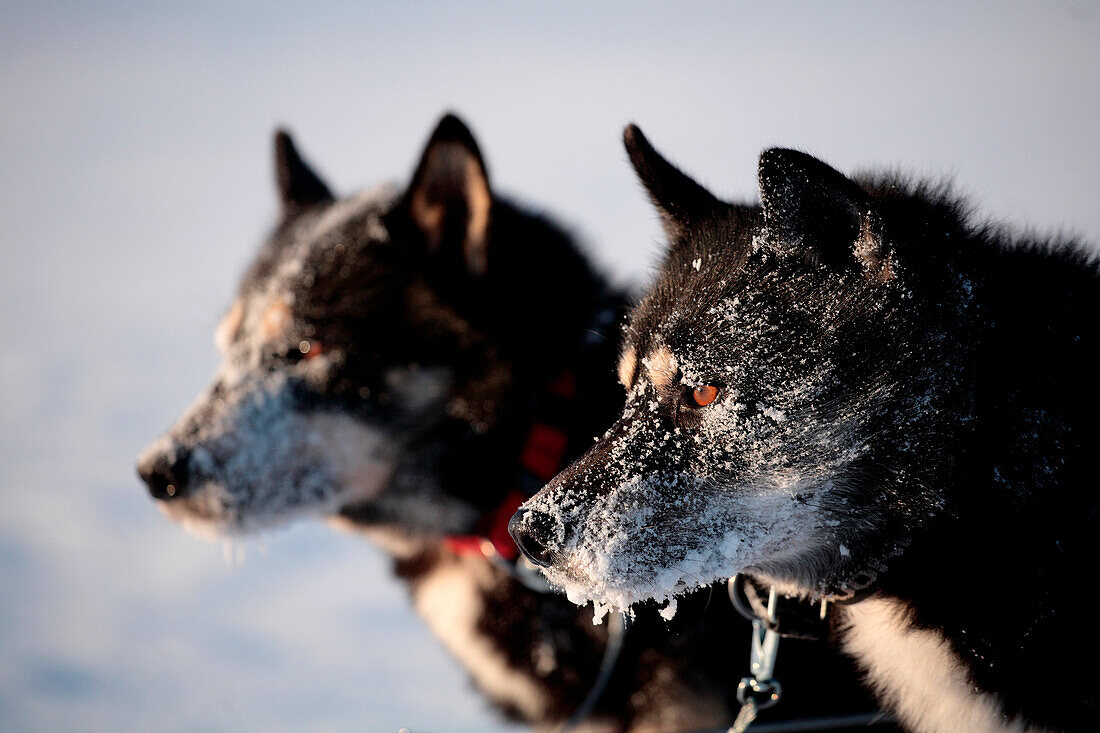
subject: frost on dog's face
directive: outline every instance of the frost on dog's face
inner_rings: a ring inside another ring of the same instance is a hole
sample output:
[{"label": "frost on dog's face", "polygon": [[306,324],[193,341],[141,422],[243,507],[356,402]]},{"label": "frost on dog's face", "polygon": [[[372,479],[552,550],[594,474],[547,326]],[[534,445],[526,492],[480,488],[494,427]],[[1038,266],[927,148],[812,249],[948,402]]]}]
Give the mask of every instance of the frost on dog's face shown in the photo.
[{"label": "frost on dog's face", "polygon": [[[224,359],[208,388],[170,431],[144,452],[138,469],[163,511],[189,528],[212,535],[271,527],[303,516],[329,516],[352,510],[360,523],[398,528],[408,534],[464,531],[481,510],[474,502],[443,490],[441,476],[456,463],[451,452],[491,425],[495,415],[486,408],[508,384],[508,371],[487,366],[490,343],[442,295],[440,282],[474,278],[473,271],[484,262],[490,196],[474,142],[461,122],[447,116],[434,133],[410,187],[403,195],[382,187],[339,201],[304,163],[285,134],[276,137],[276,169],[284,217],[243,278],[239,293],[216,331],[216,341]],[[449,272],[451,251],[456,252],[456,275]]]},{"label": "frost on dog's face", "polygon": [[545,573],[575,599],[623,608],[646,598],[662,599],[745,570],[760,574],[795,592],[846,595],[870,583],[881,562],[897,550],[882,539],[924,520],[914,508],[935,504],[936,487],[923,482],[928,466],[915,462],[953,421],[942,416],[966,378],[955,365],[958,345],[943,341],[936,319],[958,319],[967,307],[968,284],[946,277],[935,303],[921,297],[923,285],[910,279],[876,215],[878,208],[855,183],[810,157],[790,151],[768,151],[761,160],[762,208],[723,204],[663,160],[634,129],[628,131],[628,151],[662,216],[672,246],[656,282],[635,309],[625,333],[619,375],[628,393],[623,415],[589,452],[524,505],[517,527],[544,548]]}]

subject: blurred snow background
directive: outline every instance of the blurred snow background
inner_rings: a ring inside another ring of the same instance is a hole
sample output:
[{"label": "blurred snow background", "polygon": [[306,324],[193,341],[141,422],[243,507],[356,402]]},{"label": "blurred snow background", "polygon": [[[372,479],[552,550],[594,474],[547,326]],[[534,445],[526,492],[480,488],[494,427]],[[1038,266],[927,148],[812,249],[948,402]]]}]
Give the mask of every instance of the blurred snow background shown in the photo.
[{"label": "blurred snow background", "polygon": [[231,570],[218,547],[193,540],[158,514],[132,472],[139,448],[175,419],[212,372],[216,359],[210,333],[274,213],[269,151],[273,126],[288,124],[306,154],[340,192],[407,176],[428,133],[443,110],[455,109],[471,124],[483,146],[494,185],[563,218],[621,283],[643,278],[658,249],[658,227],[627,166],[618,138],[623,124],[635,120],[664,152],[722,195],[753,197],[755,157],[766,145],[781,144],[813,151],[845,170],[874,163],[953,177],[990,216],[1049,229],[1064,228],[1099,242],[1100,8],[1092,2],[795,3],[651,3],[455,4],[143,2],[4,2],[0,6],[0,728],[7,730],[391,730],[480,731],[505,729],[414,615],[381,554],[358,538],[336,534],[320,523],[297,526],[245,544],[246,562]]}]

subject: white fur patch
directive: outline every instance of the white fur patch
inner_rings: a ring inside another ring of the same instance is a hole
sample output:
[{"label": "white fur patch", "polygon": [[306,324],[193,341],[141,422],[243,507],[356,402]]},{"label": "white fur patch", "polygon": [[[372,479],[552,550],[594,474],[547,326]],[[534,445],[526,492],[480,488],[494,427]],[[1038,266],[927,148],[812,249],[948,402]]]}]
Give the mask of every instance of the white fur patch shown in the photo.
[{"label": "white fur patch", "polygon": [[1022,732],[1039,730],[1016,720],[1005,719],[997,700],[989,694],[976,691],[960,661],[942,636],[934,631],[911,626],[910,612],[902,602],[884,599],[870,599],[848,606],[844,611],[848,625],[843,643],[846,651],[856,657],[867,672],[869,679],[906,727],[919,733],[972,732]]},{"label": "white fur patch", "polygon": [[530,718],[537,719],[543,715],[548,702],[544,692],[528,675],[510,666],[506,658],[476,626],[484,610],[481,593],[483,588],[493,582],[492,571],[484,562],[473,558],[456,558],[444,560],[420,581],[414,591],[415,608],[453,655],[469,670],[479,687],[494,698],[513,705]]},{"label": "white fur patch", "polygon": [[402,369],[395,368],[388,370],[384,375],[385,384],[398,396],[405,409],[412,413],[417,413],[443,403],[452,382],[452,371],[445,367],[430,367],[432,368]]},{"label": "white fur patch", "polygon": [[306,418],[306,440],[317,458],[319,465],[331,467],[343,487],[339,500],[343,504],[373,499],[387,484],[394,469],[394,463],[391,459],[379,457],[390,453],[391,439],[381,430],[369,427],[361,421],[343,413],[321,413]]}]

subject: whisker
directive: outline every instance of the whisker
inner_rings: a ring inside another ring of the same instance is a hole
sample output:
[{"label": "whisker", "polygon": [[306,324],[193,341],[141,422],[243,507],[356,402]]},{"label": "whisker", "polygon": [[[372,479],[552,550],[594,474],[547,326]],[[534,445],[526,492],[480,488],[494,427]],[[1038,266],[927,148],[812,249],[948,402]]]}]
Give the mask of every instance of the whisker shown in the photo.
[{"label": "whisker", "polygon": [[234,540],[230,537],[226,537],[222,539],[221,545],[223,561],[227,569],[230,571],[234,570],[234,566],[233,562],[234,556]]}]

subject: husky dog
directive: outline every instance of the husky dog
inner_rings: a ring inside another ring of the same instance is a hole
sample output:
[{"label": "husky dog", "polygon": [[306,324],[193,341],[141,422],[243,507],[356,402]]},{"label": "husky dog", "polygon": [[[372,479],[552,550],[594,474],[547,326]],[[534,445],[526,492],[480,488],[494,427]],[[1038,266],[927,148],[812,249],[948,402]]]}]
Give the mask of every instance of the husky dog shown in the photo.
[{"label": "husky dog", "polygon": [[628,398],[621,416],[596,444],[519,510],[510,524],[524,551],[578,602],[587,599],[624,608],[643,598],[670,598],[698,584],[743,572],[790,595],[839,601],[832,623],[836,640],[859,662],[880,698],[907,728],[919,731],[1094,730],[1099,726],[1094,615],[1078,588],[1093,575],[1100,531],[1092,442],[1100,404],[1097,387],[1100,278],[1096,261],[1076,242],[1011,237],[996,227],[973,225],[963,204],[944,187],[912,183],[893,175],[847,177],[803,152],[771,148],[759,160],[760,205],[723,203],[660,156],[635,126],[624,132],[629,158],[662,218],[671,246],[655,283],[631,312],[617,371]]},{"label": "husky dog", "polygon": [[[225,358],[211,384],[175,426],[140,457],[139,472],[164,511],[190,528],[229,534],[267,528],[301,516],[334,515],[352,505],[411,531],[460,532],[498,501],[510,468],[493,457],[516,454],[529,392],[578,356],[583,332],[606,293],[563,230],[492,195],[475,141],[459,119],[449,115],[439,123],[404,194],[383,186],[339,200],[301,158],[286,132],[275,138],[276,175],[283,210],[281,220],[248,271],[214,338]],[[559,282],[570,282],[571,302],[563,307],[557,301]]]},{"label": "husky dog", "polygon": [[[537,592],[518,582],[494,557],[515,550],[503,529],[519,501],[508,498],[518,487],[530,494],[586,448],[623,404],[613,376],[617,346],[602,335],[621,321],[625,301],[593,271],[565,231],[494,194],[477,144],[461,121],[448,115],[433,133],[406,190],[377,189],[339,200],[306,164],[285,132],[275,136],[275,159],[283,217],[245,276],[215,338],[225,358],[210,386],[174,427],[140,457],[139,472],[162,511],[194,532],[219,535],[256,531],[306,517],[329,517],[369,536],[394,557],[396,573],[409,583],[414,606],[488,696],[510,717],[543,726],[562,724],[593,689],[609,629],[559,595]],[[617,729],[686,730],[727,723],[735,710],[734,685],[745,663],[747,624],[705,592],[680,603],[679,615],[669,624],[652,607],[639,612],[590,722]],[[844,659],[808,643],[800,653],[816,674],[801,687],[786,679],[789,702],[776,711],[780,717],[873,709]],[[497,549],[483,552],[484,536],[497,537]]]}]

